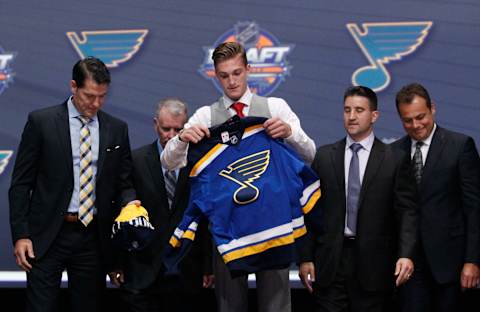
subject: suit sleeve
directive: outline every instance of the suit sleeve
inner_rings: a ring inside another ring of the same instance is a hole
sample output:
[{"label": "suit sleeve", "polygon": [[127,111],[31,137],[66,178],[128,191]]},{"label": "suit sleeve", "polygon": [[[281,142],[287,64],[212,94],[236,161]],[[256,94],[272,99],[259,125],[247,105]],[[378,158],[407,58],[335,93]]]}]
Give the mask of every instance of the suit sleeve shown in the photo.
[{"label": "suit sleeve", "polygon": [[31,114],[29,114],[27,122],[24,129],[18,150],[12,176],[11,186],[9,192],[10,221],[13,243],[22,238],[28,238],[30,234],[28,223],[28,218],[31,195],[31,193],[35,186],[38,168],[38,163],[42,146],[41,132],[37,127]]},{"label": "suit sleeve", "polygon": [[408,258],[412,259],[417,242],[417,204],[416,197],[418,199],[415,179],[410,164],[410,160],[408,155],[404,154],[399,161],[397,168],[394,195],[395,193],[394,205],[395,217],[397,222],[398,236],[398,258]]},{"label": "suit sleeve", "polygon": [[119,203],[121,207],[125,206],[129,202],[136,199],[136,193],[132,183],[133,166],[130,145],[129,143],[128,128],[125,123],[123,130],[123,137],[122,141],[124,142],[123,147],[121,162],[119,169],[119,173],[118,178],[116,182],[117,188],[117,203]]},{"label": "suit sleeve", "polygon": [[466,141],[460,156],[458,165],[460,186],[462,195],[462,206],[466,229],[466,238],[465,263],[473,263],[480,264],[480,161],[478,152],[473,139],[469,137]]}]

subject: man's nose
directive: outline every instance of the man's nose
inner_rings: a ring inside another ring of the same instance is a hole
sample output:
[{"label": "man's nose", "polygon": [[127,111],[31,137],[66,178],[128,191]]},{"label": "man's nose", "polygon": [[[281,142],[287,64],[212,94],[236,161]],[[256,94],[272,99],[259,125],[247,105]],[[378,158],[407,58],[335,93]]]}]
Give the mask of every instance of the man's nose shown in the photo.
[{"label": "man's nose", "polygon": [[421,127],[421,123],[419,121],[413,120],[413,126],[414,128],[418,128]]}]

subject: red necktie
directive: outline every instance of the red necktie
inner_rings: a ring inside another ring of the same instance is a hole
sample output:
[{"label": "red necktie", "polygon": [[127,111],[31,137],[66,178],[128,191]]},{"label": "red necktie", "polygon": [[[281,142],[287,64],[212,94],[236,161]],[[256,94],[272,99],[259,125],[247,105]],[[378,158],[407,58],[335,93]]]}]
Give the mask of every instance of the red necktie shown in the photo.
[{"label": "red necktie", "polygon": [[243,118],[246,116],[243,113],[243,109],[245,105],[245,104],[240,102],[236,102],[231,105],[231,106],[235,111],[237,115],[241,118]]}]

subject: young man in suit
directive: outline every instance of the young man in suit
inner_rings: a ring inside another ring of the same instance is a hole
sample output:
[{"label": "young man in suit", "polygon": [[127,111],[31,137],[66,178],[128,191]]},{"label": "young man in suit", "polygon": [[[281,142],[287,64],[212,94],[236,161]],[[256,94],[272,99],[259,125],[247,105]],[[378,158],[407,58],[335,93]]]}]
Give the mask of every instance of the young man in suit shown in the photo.
[{"label": "young man in suit", "polygon": [[124,256],[122,287],[124,291],[123,296],[128,306],[129,311],[141,312],[154,311],[193,311],[201,301],[201,287],[210,287],[213,282],[211,251],[212,253],[212,244],[207,234],[208,230],[204,224],[189,253],[182,262],[180,277],[167,277],[163,275],[161,264],[162,253],[176,227],[180,222],[187,206],[189,197],[188,174],[187,170],[177,170],[169,171],[163,168],[160,162],[160,154],[167,142],[181,130],[187,120],[187,109],[185,103],[176,98],[168,98],[159,102],[157,106],[154,119],[154,128],[159,138],[152,143],[141,147],[132,152],[133,164],[133,184],[139,199],[148,211],[150,223],[155,227],[154,236],[149,245],[143,250],[129,253]]},{"label": "young man in suit", "polygon": [[459,307],[460,289],[474,288],[480,283],[480,162],[474,139],[465,135],[450,131],[437,125],[435,121],[436,106],[431,101],[428,91],[421,84],[413,83],[403,87],[396,95],[396,107],[407,135],[393,144],[395,148],[408,154],[411,159],[411,166],[415,173],[419,202],[418,208],[419,216],[418,247],[414,256],[416,267],[411,280],[404,287],[403,311],[457,311]]},{"label": "young man in suit", "polygon": [[[216,77],[220,83],[224,93],[219,100],[211,105],[201,107],[193,115],[180,133],[169,141],[161,155],[161,160],[164,167],[172,169],[186,166],[189,142],[195,143],[210,135],[208,128],[222,123],[236,114],[240,117],[249,116],[255,116],[268,118],[263,125],[267,134],[273,138],[283,139],[297,151],[306,162],[311,163],[315,152],[315,144],[301,128],[300,120],[284,99],[272,97],[262,97],[252,93],[248,86],[247,80],[250,69],[246,55],[246,51],[242,45],[236,42],[226,42],[217,46],[212,55],[214,63]],[[256,287],[258,302],[258,310],[265,312],[291,312],[289,269],[278,269],[264,270],[256,273]],[[215,251],[215,289],[218,311],[243,312],[248,310],[248,285],[247,276],[232,278],[230,273],[219,254]]]},{"label": "young man in suit", "polygon": [[63,104],[38,110],[29,114],[18,150],[9,193],[11,228],[17,264],[27,272],[27,311],[55,311],[59,294],[62,273],[65,268],[68,274],[71,299],[71,311],[98,311],[107,272],[115,271],[113,248],[110,242],[110,233],[112,224],[119,211],[119,207],[134,202],[136,195],[130,181],[131,167],[131,158],[127,124],[101,111],[109,88],[110,74],[104,63],[97,58],[89,57],[74,64],[70,87],[72,94]]},{"label": "young man in suit", "polygon": [[[361,86],[348,88],[344,94],[343,117],[347,137],[335,143],[320,147],[317,151],[312,167],[319,176],[321,183],[321,197],[307,219],[307,234],[303,248],[299,274],[304,285],[314,295],[315,311],[388,311],[390,297],[395,286],[404,283],[413,271],[412,256],[415,244],[416,222],[414,194],[415,190],[409,174],[407,158],[401,153],[395,154],[391,148],[383,143],[374,136],[373,127],[379,116],[376,94],[369,88]],[[321,218],[321,220],[308,220],[311,218]],[[320,222],[321,226],[314,226]]]}]

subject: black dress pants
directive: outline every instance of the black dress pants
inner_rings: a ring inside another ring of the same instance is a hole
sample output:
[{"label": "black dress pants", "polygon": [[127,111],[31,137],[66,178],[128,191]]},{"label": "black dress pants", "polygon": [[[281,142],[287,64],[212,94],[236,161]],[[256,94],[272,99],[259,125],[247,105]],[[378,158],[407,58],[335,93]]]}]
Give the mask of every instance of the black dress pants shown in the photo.
[{"label": "black dress pants", "polygon": [[[355,240],[351,239],[345,238],[342,252],[341,261],[334,279],[332,283],[327,287],[319,287],[314,284],[314,311],[319,312],[377,312],[390,311],[391,307],[391,291],[368,291],[362,288],[360,283],[357,278],[355,272],[355,259],[354,252]],[[392,268],[392,277],[393,275],[393,266]]]},{"label": "black dress pants", "polygon": [[87,228],[79,222],[70,223],[65,221],[58,235],[45,255],[39,259],[32,260],[32,269],[27,275],[27,296],[26,311],[30,312],[45,311],[58,311],[59,307],[58,299],[60,292],[62,272],[67,270],[70,302],[70,311],[77,312],[93,312],[100,311],[100,300],[105,288],[105,281],[106,275],[102,273],[98,247],[95,221],[92,221]]}]

